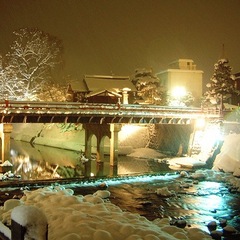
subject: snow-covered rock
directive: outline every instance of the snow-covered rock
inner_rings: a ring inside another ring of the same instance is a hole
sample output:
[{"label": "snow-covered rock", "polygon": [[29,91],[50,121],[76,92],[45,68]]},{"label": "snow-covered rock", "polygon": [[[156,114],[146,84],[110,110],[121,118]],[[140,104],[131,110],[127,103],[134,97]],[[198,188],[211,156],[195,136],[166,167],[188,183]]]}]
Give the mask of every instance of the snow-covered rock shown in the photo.
[{"label": "snow-covered rock", "polygon": [[[210,235],[203,231],[198,229],[191,230],[179,228],[175,226],[171,226],[168,219],[155,219],[154,221],[150,221],[138,214],[123,211],[115,205],[109,202],[104,202],[102,198],[91,195],[81,196],[83,195],[74,196],[72,191],[66,190],[68,189],[47,187],[31,191],[26,191],[24,196],[21,199],[21,208],[32,206],[43,212],[47,219],[48,225],[48,240],[66,239],[104,240],[134,240],[138,239],[145,240],[165,239],[166,240],[189,239],[200,240],[207,239],[211,239]],[[10,222],[11,212],[14,216],[15,208],[8,211],[8,219]],[[100,201],[92,201],[97,198],[102,200]],[[168,188],[161,191],[168,192]],[[20,218],[24,218],[24,213]],[[0,230],[2,230],[1,224],[0,226]],[[36,239],[40,238],[32,238]]]},{"label": "snow-covered rock", "polygon": [[174,195],[174,192],[171,191],[167,188],[169,187],[161,187],[163,188],[158,188],[156,191],[157,195],[164,196],[165,197],[169,197]]},{"label": "snow-covered rock", "polygon": [[223,145],[219,154],[217,155],[213,165],[213,170],[222,171],[227,172],[234,173],[235,176],[240,176],[240,134],[237,134],[233,133],[235,134],[230,134],[225,137]]}]

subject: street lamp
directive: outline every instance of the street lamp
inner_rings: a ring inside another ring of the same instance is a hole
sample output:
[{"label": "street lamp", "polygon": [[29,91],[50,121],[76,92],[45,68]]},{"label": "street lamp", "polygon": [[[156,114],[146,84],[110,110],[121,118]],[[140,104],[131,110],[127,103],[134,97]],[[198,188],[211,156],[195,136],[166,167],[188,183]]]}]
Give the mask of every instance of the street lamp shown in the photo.
[{"label": "street lamp", "polygon": [[178,86],[172,89],[172,96],[176,97],[177,98],[181,98],[185,96],[187,92],[186,91],[185,87],[179,86]]},{"label": "street lamp", "polygon": [[187,91],[186,91],[185,87],[181,86],[176,86],[176,87],[172,89],[171,94],[171,105],[175,106],[179,106],[183,105],[183,101],[182,103],[183,98],[187,95]]}]

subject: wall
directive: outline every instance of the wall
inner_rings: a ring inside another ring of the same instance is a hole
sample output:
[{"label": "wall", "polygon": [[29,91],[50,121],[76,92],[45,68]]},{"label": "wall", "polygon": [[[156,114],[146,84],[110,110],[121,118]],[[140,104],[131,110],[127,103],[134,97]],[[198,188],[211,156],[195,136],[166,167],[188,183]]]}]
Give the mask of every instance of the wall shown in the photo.
[{"label": "wall", "polygon": [[[151,125],[123,124],[120,132],[119,133],[119,153],[124,155],[129,154],[135,149],[148,147],[165,152],[170,152],[175,155],[178,151],[180,144],[182,144],[184,151],[187,152],[190,134],[193,132],[192,125],[184,125],[162,124]],[[14,130],[11,137],[17,140],[28,142],[34,144],[54,147],[76,151],[85,150],[85,132],[81,124],[76,125],[74,124],[35,124],[14,124]],[[109,138],[106,137],[104,143],[105,149],[105,153],[109,153]],[[93,149],[96,149],[96,141],[92,140]]]},{"label": "wall", "polygon": [[182,125],[162,124],[156,124],[154,130],[155,128],[155,133],[151,141],[150,147],[158,150],[164,152],[169,153],[175,156],[178,152],[180,145],[181,144],[183,148],[183,154],[187,154],[190,137],[190,136],[193,131],[193,126],[191,125]]},{"label": "wall", "polygon": [[[34,144],[54,147],[71,150],[80,151],[80,150],[85,151],[85,132],[81,124],[36,124],[38,123],[31,124],[27,123],[25,124],[13,124],[13,131],[10,137],[16,140],[27,142]],[[123,125],[121,130],[119,133],[119,154],[128,154],[132,152],[134,148],[139,148],[146,147],[149,138],[148,127],[144,125],[131,125],[127,124]],[[105,153],[109,153],[110,144],[109,142],[109,138],[106,137],[104,142],[105,148]],[[96,142],[94,137],[92,140],[93,150],[96,149]]]}]

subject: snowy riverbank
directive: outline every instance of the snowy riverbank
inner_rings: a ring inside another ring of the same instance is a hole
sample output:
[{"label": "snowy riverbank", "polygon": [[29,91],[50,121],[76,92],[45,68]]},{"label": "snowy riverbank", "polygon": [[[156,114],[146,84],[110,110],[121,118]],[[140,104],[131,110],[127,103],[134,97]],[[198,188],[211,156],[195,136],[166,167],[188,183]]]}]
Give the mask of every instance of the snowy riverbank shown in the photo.
[{"label": "snowy riverbank", "polygon": [[[48,240],[59,240],[57,239],[67,240],[83,239],[88,240],[134,240],[138,239],[143,240],[153,240],[162,239],[171,240],[182,239],[197,240],[212,239],[209,233],[195,227],[187,226],[185,221],[179,222],[180,226],[175,225],[170,223],[170,219],[166,218],[157,218],[152,221],[150,221],[138,214],[125,211],[109,201],[109,197],[111,196],[111,192],[107,190],[99,190],[92,194],[82,195],[74,195],[74,185],[72,185],[73,189],[71,189],[66,186],[51,186],[42,188],[32,191],[24,190],[24,196],[20,199],[11,199],[6,201],[3,207],[0,208],[0,218],[3,223],[9,225],[11,221],[11,217],[16,218],[14,209],[17,207],[28,206],[34,207],[43,213],[42,216],[46,216],[48,227]],[[211,170],[198,170],[190,174],[184,171],[180,172],[179,175],[172,176],[173,179],[177,178],[186,184],[190,184],[190,178],[194,181],[203,181],[224,182],[240,193],[240,179],[235,177],[229,173],[218,172]],[[158,188],[155,194],[165,198],[171,199],[176,193],[170,190],[166,187]],[[42,226],[30,224],[34,227],[40,227],[40,231],[33,230],[28,233],[28,237],[32,236],[32,239],[41,239],[44,234]],[[145,181],[161,179],[161,176],[143,178],[139,177],[139,180],[135,177],[133,181]],[[20,222],[31,222],[35,219],[36,221],[36,216],[28,216],[29,220],[24,220],[25,215],[20,216]],[[0,225],[0,230],[10,237],[11,233],[4,225]],[[232,227],[228,225],[222,231],[218,231],[219,236],[229,229],[238,232]],[[114,183],[109,179],[104,183],[109,186]],[[131,181],[131,177],[121,181]],[[94,182],[98,185],[103,182]],[[41,219],[37,219],[41,224]],[[214,224],[212,220],[209,224]],[[219,223],[215,222],[216,226]]]},{"label": "snowy riverbank", "polygon": [[[227,173],[231,173],[235,176],[240,177],[240,134],[232,133],[233,134],[226,135],[224,139],[223,144],[220,150],[220,153],[216,155],[215,161],[213,163],[213,170],[218,171],[222,171]],[[170,167],[177,170],[181,170],[183,168],[193,169],[196,168],[204,167],[208,159],[211,155],[206,156],[201,153],[197,155],[182,157],[178,157],[168,158],[162,154],[152,149],[146,148],[137,148],[139,149],[134,149],[133,153],[129,154],[129,156],[140,158],[150,158],[158,160],[160,163],[165,158],[168,162]]]},{"label": "snowy riverbank", "polygon": [[[58,240],[56,239],[69,240],[81,239],[90,240],[150,240],[165,239],[169,240],[184,239],[196,240],[213,239],[208,233],[193,227],[188,227],[182,228],[170,224],[169,219],[163,218],[157,218],[151,222],[138,214],[125,211],[109,201],[110,191],[106,190],[102,191],[98,191],[93,194],[74,196],[74,190],[61,186],[51,187],[40,188],[34,191],[24,191],[25,195],[20,200],[14,199],[7,200],[4,205],[0,210],[0,215],[1,221],[5,224],[10,224],[13,209],[19,206],[33,206],[38,208],[47,218],[49,230],[49,240]],[[217,182],[223,182],[227,184],[236,192],[240,193],[240,178],[238,178],[240,170],[240,134],[229,134],[225,139],[222,147],[214,162],[213,170],[210,169],[200,170],[190,173],[183,171],[179,172],[179,177],[194,180],[203,180]],[[204,164],[203,160],[194,156],[194,158],[177,158],[170,160],[175,164],[184,164],[190,166],[194,166],[200,162]],[[164,157],[152,150],[140,148],[133,153],[140,157],[145,156],[149,158],[159,158]],[[157,189],[156,194],[165,197],[169,197],[175,194],[166,187]],[[231,226],[226,226],[222,231],[212,232],[220,237],[229,230],[236,232]],[[33,239],[41,239],[42,232],[31,231]],[[0,230],[10,237],[10,230],[1,224]],[[215,223],[209,223],[214,225]]]}]

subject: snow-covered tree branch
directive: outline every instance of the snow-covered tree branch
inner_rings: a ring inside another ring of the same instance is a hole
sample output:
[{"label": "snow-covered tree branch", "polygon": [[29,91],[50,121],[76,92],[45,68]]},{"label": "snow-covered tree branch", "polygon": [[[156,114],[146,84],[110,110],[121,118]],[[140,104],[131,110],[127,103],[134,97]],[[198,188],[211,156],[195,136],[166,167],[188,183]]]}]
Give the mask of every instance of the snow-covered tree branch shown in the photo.
[{"label": "snow-covered tree branch", "polygon": [[152,70],[142,69],[137,69],[133,78],[132,81],[136,87],[138,92],[137,93],[138,97],[144,101],[145,103],[152,104],[158,104],[165,105],[166,101],[166,91],[160,85],[160,81],[157,77],[153,75]]},{"label": "snow-covered tree branch", "polygon": [[[1,81],[4,82],[5,95],[10,98],[26,100],[38,100],[38,96],[51,82],[51,77],[53,69],[62,62],[63,47],[61,41],[55,37],[38,29],[32,29],[24,28],[14,32],[15,39],[10,47],[10,51],[6,54],[6,58],[1,71]],[[6,97],[6,96],[1,96],[1,98]]]},{"label": "snow-covered tree branch", "polygon": [[214,66],[214,72],[212,78],[211,78],[209,83],[206,85],[207,89],[206,93],[204,94],[205,96],[205,101],[209,102],[214,105],[220,105],[221,110],[223,107],[223,103],[226,99],[230,98],[232,94],[236,92],[235,85],[235,80],[234,75],[231,74],[232,69],[229,64],[229,61],[226,59],[220,59]]}]

